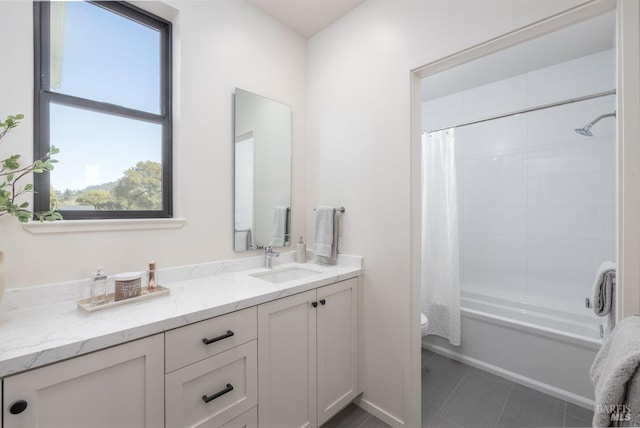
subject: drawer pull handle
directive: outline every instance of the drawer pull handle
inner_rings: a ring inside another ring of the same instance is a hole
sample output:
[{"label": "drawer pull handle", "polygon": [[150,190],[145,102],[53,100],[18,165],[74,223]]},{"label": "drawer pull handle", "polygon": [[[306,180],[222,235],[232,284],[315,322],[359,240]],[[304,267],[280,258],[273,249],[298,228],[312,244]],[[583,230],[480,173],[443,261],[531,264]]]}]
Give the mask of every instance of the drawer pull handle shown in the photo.
[{"label": "drawer pull handle", "polygon": [[11,414],[16,415],[22,413],[27,407],[28,403],[24,400],[18,400],[11,405],[9,410]]},{"label": "drawer pull handle", "polygon": [[205,395],[202,396],[202,400],[206,403],[208,403],[213,400],[232,391],[234,388],[231,384],[227,384],[225,389],[208,397]]},{"label": "drawer pull handle", "polygon": [[321,305],[325,305],[326,304],[326,300],[325,299],[321,299],[320,301]]},{"label": "drawer pull handle", "polygon": [[318,302],[316,301],[312,302],[311,305],[315,308],[317,308],[318,304]]},{"label": "drawer pull handle", "polygon": [[232,331],[228,330],[225,334],[219,336],[211,339],[204,338],[203,337],[202,342],[207,345],[224,339],[234,336],[234,333]]}]

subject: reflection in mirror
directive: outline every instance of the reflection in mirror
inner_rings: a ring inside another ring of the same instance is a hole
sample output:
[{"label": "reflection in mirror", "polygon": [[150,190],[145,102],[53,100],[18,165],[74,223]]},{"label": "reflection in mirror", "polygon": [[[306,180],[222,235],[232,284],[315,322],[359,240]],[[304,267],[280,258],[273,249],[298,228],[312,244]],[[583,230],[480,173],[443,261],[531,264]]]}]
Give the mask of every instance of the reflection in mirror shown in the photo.
[{"label": "reflection in mirror", "polygon": [[235,135],[234,146],[235,168],[235,204],[234,251],[243,251],[262,248],[266,246],[285,246],[290,244],[291,134],[291,106],[236,88],[235,95]]}]

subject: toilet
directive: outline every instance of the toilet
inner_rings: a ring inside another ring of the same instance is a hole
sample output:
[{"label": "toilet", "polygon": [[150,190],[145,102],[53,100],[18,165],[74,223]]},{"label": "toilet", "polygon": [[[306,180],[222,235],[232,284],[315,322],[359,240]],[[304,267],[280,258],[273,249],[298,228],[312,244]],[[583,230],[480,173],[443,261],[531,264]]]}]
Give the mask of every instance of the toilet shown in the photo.
[{"label": "toilet", "polygon": [[428,323],[428,319],[426,315],[422,313],[421,314],[421,326],[422,334],[423,336],[427,334],[426,329],[427,331]]}]

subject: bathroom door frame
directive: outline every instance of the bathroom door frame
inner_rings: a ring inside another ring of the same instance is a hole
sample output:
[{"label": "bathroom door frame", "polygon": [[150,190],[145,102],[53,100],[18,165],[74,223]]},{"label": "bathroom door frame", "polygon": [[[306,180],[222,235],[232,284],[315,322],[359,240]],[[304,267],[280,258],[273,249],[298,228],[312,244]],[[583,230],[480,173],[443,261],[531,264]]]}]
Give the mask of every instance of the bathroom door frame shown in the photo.
[{"label": "bathroom door frame", "polygon": [[617,248],[618,274],[617,319],[640,313],[640,145],[637,140],[640,134],[640,80],[640,3],[636,0],[594,0],[583,4],[480,44],[434,61],[425,61],[410,69],[411,203],[411,290],[410,314],[411,342],[409,359],[411,378],[407,380],[411,386],[410,398],[406,404],[410,419],[417,422],[421,421],[421,333],[420,325],[421,279],[421,217],[421,80],[425,77],[438,73],[464,63],[611,11],[616,11],[617,111],[616,125],[617,129]]}]

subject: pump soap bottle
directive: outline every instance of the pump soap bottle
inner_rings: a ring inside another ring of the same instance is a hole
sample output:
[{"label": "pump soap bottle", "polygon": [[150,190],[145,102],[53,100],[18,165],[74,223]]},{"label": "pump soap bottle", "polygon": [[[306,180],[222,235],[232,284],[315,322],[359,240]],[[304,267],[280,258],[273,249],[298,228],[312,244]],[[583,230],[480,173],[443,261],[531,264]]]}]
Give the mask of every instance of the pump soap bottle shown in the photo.
[{"label": "pump soap bottle", "polygon": [[306,263],[306,245],[303,241],[303,240],[302,236],[301,236],[297,245],[296,252],[296,262],[299,263]]},{"label": "pump soap bottle", "polygon": [[107,276],[103,272],[103,267],[97,267],[95,276],[90,279],[90,299],[89,301],[91,306],[95,306],[100,305],[106,303],[106,294]]},{"label": "pump soap bottle", "polygon": [[155,261],[150,261],[148,264],[148,279],[147,288],[148,292],[152,292],[156,291],[157,287],[157,267]]}]

